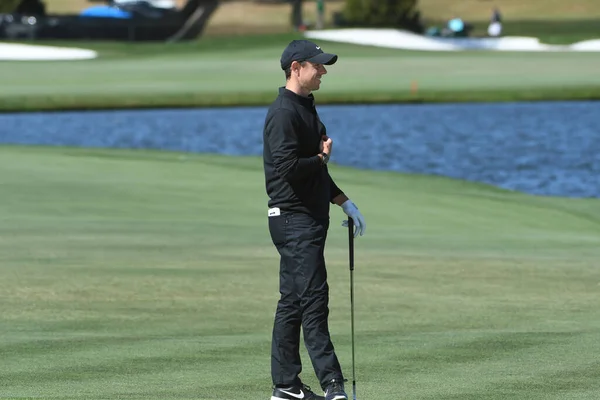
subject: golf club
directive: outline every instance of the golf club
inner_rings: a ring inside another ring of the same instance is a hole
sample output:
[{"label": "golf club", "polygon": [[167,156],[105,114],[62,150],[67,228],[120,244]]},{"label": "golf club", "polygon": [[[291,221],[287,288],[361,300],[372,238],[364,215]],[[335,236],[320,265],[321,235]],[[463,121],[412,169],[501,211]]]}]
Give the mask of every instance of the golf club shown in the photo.
[{"label": "golf club", "polygon": [[356,400],[356,390],[355,367],[355,359],[354,336],[354,281],[353,277],[354,265],[354,224],[352,218],[348,217],[348,228],[349,252],[350,283],[350,295],[351,317],[351,337],[352,359],[352,384],[353,400]]}]

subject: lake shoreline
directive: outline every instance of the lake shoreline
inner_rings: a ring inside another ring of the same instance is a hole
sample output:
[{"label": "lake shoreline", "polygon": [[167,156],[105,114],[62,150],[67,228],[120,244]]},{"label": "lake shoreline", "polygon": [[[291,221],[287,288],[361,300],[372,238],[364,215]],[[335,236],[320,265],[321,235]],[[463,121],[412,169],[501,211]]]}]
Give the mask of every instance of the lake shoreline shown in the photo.
[{"label": "lake shoreline", "polygon": [[[12,99],[0,103],[0,114],[47,112],[74,112],[97,111],[144,110],[234,108],[247,108],[268,106],[276,96],[272,93],[255,95],[249,94],[229,96],[221,94],[215,101],[208,100],[200,93],[198,98],[191,99],[184,95],[168,98],[161,102],[143,96],[128,98],[95,99],[94,97],[87,97],[78,101],[68,98],[47,100],[43,98],[31,99]],[[406,94],[400,93],[392,94],[342,95],[323,93],[315,93],[316,105],[377,105],[404,104],[408,105],[429,104],[484,104],[507,103],[556,102],[600,101],[600,88],[581,88],[572,90],[566,89],[561,91],[561,96],[554,90],[543,90],[528,92],[511,92],[505,91],[476,93],[454,92],[437,93],[433,92],[426,92],[422,94]]]}]

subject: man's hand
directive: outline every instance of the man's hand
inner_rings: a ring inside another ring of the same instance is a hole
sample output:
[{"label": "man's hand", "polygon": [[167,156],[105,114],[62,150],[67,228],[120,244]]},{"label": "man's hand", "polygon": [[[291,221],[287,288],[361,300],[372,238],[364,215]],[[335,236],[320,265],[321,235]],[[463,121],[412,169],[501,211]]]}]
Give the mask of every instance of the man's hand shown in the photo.
[{"label": "man's hand", "polygon": [[[341,206],[345,214],[349,216],[353,221],[355,226],[354,237],[356,237],[360,234],[361,237],[365,233],[366,229],[366,223],[362,215],[354,203],[353,204],[350,200],[346,200]],[[348,221],[344,221],[341,225],[348,227]]]},{"label": "man's hand", "polygon": [[332,146],[332,139],[327,136],[328,135],[323,135],[321,141],[319,145],[320,152],[324,152],[330,156],[331,156]]}]

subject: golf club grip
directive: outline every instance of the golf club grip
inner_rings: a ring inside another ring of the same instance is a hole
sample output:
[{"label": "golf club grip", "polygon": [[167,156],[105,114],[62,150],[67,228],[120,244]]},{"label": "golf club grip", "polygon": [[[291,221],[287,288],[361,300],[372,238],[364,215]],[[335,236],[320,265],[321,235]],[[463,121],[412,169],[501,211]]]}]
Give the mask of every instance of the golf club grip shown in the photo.
[{"label": "golf club grip", "polygon": [[352,219],[353,218],[348,217],[348,229],[349,251],[349,264],[350,270],[354,270],[354,223]]}]

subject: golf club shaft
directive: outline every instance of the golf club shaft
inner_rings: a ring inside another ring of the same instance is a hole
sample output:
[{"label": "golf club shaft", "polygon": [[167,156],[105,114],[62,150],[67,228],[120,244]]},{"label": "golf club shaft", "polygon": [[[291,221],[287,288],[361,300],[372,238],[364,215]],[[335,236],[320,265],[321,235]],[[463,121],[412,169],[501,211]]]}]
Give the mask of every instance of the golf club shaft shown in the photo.
[{"label": "golf club shaft", "polygon": [[351,336],[352,358],[352,383],[353,399],[356,400],[356,390],[355,367],[355,359],[354,336],[354,281],[353,277],[354,267],[354,224],[352,218],[348,218],[348,229],[349,251],[350,282],[351,322]]}]

